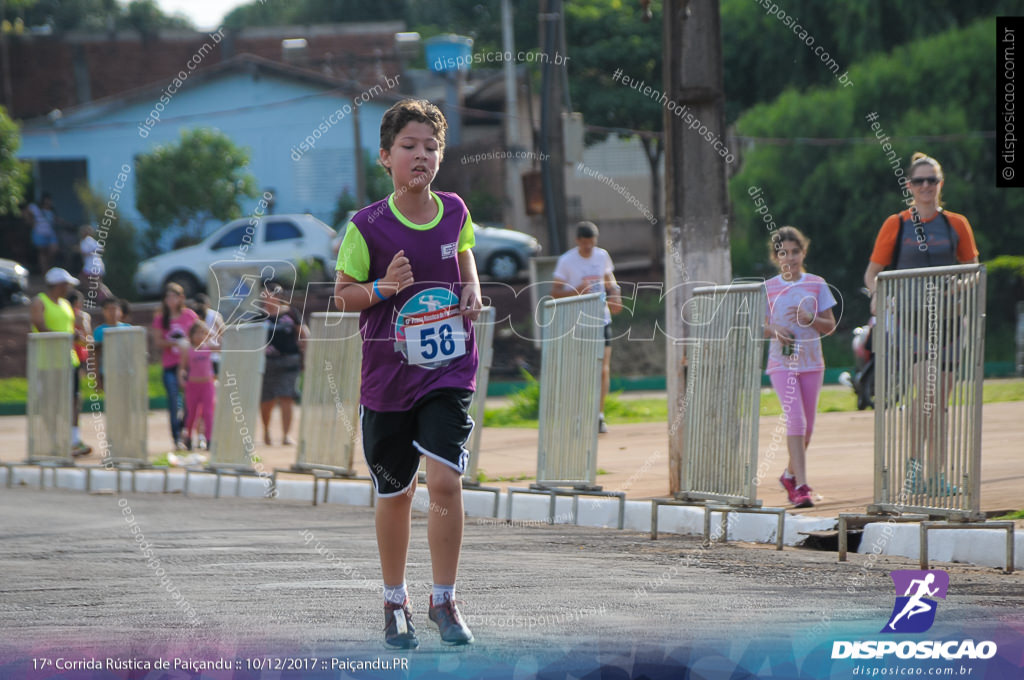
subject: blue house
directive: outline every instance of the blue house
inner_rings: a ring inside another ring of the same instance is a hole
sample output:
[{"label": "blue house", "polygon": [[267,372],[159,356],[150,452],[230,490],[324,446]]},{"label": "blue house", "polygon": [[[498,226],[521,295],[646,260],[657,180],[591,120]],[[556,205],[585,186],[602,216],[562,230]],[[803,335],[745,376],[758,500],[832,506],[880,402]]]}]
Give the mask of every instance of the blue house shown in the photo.
[{"label": "blue house", "polygon": [[[158,83],[24,123],[18,157],[32,163],[38,190],[51,192],[62,215],[74,221],[77,203],[72,186],[83,179],[102,196],[116,197],[117,210],[141,229],[147,225],[136,207],[134,172],[135,158],[162,144],[178,141],[182,129],[216,128],[250,152],[249,172],[256,178],[258,189],[273,191],[276,213],[309,213],[330,224],[339,196],[346,190],[358,199],[357,149],[377,154],[380,121],[386,109],[401,96],[401,74],[385,75],[378,84],[364,89],[316,72],[249,55],[240,55],[225,62],[186,74],[184,79]],[[254,210],[258,197],[241,206],[245,214]],[[220,225],[210,223],[207,232]]]}]

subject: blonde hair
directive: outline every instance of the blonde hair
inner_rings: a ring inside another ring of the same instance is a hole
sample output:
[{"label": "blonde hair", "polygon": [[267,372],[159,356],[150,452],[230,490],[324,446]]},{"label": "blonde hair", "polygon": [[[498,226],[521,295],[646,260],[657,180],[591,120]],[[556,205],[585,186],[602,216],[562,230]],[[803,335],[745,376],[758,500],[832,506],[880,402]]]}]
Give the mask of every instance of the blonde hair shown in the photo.
[{"label": "blonde hair", "polygon": [[[915,152],[911,158],[911,163],[909,168],[908,177],[912,179],[914,171],[920,166],[928,165],[932,167],[940,181],[944,179],[944,177],[941,165],[936,159],[922,152]],[[941,187],[937,186],[936,205],[942,206],[941,193]]]}]

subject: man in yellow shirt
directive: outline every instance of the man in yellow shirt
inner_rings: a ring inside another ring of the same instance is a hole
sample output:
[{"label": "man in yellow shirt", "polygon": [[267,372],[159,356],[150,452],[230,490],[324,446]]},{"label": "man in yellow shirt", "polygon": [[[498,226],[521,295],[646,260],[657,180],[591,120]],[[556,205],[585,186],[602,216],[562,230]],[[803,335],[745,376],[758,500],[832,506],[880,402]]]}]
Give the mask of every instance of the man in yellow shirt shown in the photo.
[{"label": "man in yellow shirt", "polygon": [[[75,317],[71,306],[66,297],[72,286],[77,286],[80,282],[63,268],[51,268],[45,275],[47,290],[37,295],[31,302],[29,312],[33,332],[59,332],[75,334]],[[80,364],[79,360],[72,349],[71,361],[72,365],[73,383],[72,438],[73,445],[72,456],[81,456],[88,455],[92,448],[82,443],[78,425],[78,417],[80,405],[78,368]]]}]

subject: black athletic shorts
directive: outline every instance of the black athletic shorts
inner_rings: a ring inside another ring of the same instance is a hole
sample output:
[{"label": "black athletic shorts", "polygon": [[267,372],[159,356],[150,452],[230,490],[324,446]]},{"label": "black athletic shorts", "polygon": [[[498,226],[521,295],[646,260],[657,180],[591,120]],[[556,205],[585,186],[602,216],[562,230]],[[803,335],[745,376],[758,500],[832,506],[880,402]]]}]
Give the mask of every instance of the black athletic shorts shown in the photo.
[{"label": "black athletic shorts", "polygon": [[421,456],[427,456],[447,465],[461,474],[465,472],[469,454],[465,446],[474,425],[468,411],[473,394],[469,389],[443,388],[429,393],[416,402],[409,411],[383,412],[361,407],[361,422],[364,454],[377,494],[382,497],[396,496],[407,490],[415,480]]},{"label": "black athletic shorts", "polygon": [[604,327],[604,339],[606,347],[610,347],[612,337],[611,324],[606,324]]}]

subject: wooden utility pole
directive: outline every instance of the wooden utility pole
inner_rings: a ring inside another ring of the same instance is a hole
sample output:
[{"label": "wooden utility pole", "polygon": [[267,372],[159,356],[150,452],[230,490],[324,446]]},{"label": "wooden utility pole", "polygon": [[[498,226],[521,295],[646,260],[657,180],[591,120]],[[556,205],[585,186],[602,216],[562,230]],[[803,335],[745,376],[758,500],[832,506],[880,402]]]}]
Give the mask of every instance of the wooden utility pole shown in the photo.
[{"label": "wooden utility pole", "polygon": [[561,29],[560,22],[564,21],[562,0],[541,0],[540,28],[541,46],[546,58],[542,65],[541,122],[541,160],[544,194],[545,213],[550,241],[547,252],[552,255],[562,254],[567,226],[564,139],[562,114],[564,110],[565,84],[561,70],[564,66],[557,66],[552,63],[560,42]]},{"label": "wooden utility pole", "polygon": [[664,0],[664,31],[663,88],[675,105],[675,111],[667,107],[664,114],[665,146],[665,221],[666,255],[665,260],[667,355],[666,369],[669,409],[669,469],[671,494],[679,491],[686,387],[685,340],[689,336],[681,311],[696,286],[730,282],[731,268],[728,235],[728,202],[725,160],[709,141],[690,128],[694,117],[725,144],[724,99],[719,0]]}]

